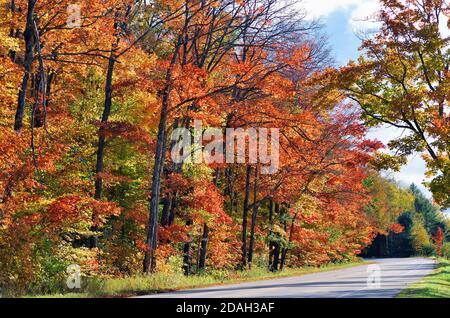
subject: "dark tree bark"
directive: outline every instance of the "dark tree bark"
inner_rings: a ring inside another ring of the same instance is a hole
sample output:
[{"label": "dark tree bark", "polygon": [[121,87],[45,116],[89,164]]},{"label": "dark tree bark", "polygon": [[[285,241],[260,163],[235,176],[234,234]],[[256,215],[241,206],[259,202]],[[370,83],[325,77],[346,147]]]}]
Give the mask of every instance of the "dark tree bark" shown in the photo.
[{"label": "dark tree bark", "polygon": [[271,242],[271,246],[272,262],[269,267],[269,269],[273,272],[279,271],[278,270],[280,258],[280,247],[279,243],[275,242]]},{"label": "dark tree bark", "polygon": [[280,267],[280,272],[283,271],[285,265],[286,257],[288,252],[288,248],[284,248],[282,251]]},{"label": "dark tree bark", "polygon": [[36,44],[35,42],[34,29],[34,13],[35,5],[37,0],[28,0],[27,15],[25,31],[24,30],[25,51],[24,60],[23,64],[25,71],[22,78],[22,82],[19,90],[18,99],[18,103],[16,112],[15,116],[14,131],[20,131],[23,127],[23,119],[25,110],[27,90],[28,88],[28,82],[31,74],[33,61],[34,61],[34,48]]},{"label": "dark tree bark", "polygon": [[169,225],[171,225],[173,224],[175,220],[176,210],[178,202],[177,199],[177,195],[175,194],[172,199],[172,201],[169,216]]},{"label": "dark tree bark", "polygon": [[143,268],[144,273],[155,272],[156,270],[156,258],[157,238],[159,206],[161,182],[161,175],[164,167],[166,144],[166,135],[168,112],[170,98],[170,94],[172,87],[172,76],[180,47],[182,43],[182,35],[179,35],[177,45],[171,61],[171,63],[166,74],[166,85],[163,91],[162,104],[156,144],[156,149],[153,172],[151,187],[151,194],[149,210],[149,220],[147,230],[147,242],[148,248],[145,254]]},{"label": "dark tree bark", "polygon": [[230,202],[230,213],[232,214],[234,213],[236,204],[235,199],[234,186],[233,171],[231,167],[230,167],[225,170],[226,179],[227,183],[227,192],[226,192],[229,198]]},{"label": "dark tree bark", "polygon": [[111,113],[112,99],[112,89],[114,69],[115,64],[116,60],[112,49],[108,63],[108,67],[107,72],[105,86],[105,94],[104,107],[100,125],[99,134],[96,163],[95,190],[94,198],[97,200],[101,200],[103,189],[103,181],[100,175],[104,170],[104,153],[106,141],[105,132],[105,125],[108,121]]},{"label": "dark tree bark", "polygon": [[280,270],[281,271],[283,270],[285,263],[287,254],[289,250],[289,246],[292,240],[293,232],[294,232],[295,224],[297,218],[297,214],[295,214],[291,224],[290,229],[288,241],[288,246],[282,249],[281,259]]},{"label": "dark tree bark", "polygon": [[246,176],[245,193],[243,211],[242,234],[242,239],[241,237],[242,245],[242,264],[241,264],[244,269],[247,267],[247,234],[248,216],[249,208],[250,186],[250,182],[252,170],[252,166],[248,165],[247,166]]},{"label": "dark tree bark", "polygon": [[273,269],[273,265],[274,253],[275,245],[271,238],[273,227],[274,202],[270,199],[269,202],[269,231],[268,235],[269,253],[269,259],[268,266],[269,270],[274,271]]},{"label": "dark tree bark", "polygon": [[[106,143],[105,130],[105,126],[109,119],[111,113],[112,97],[112,87],[114,70],[115,62],[115,56],[112,49],[108,63],[108,66],[105,84],[105,94],[104,107],[99,130],[98,135],[99,135],[96,159],[95,182],[95,186],[94,199],[101,200],[103,191],[103,180],[101,174],[104,170],[104,154]],[[90,236],[89,242],[89,248],[96,248],[98,245],[98,236],[94,234]],[[98,230],[97,229],[95,226],[90,229],[94,232]]]},{"label": "dark tree bark", "polygon": [[255,235],[257,216],[259,208],[259,204],[261,204],[257,201],[258,185],[258,180],[259,176],[258,167],[256,167],[255,170],[254,184],[253,195],[254,199],[253,206],[252,217],[251,228],[250,239],[248,255],[248,266],[250,270],[252,266],[252,264],[254,251]]},{"label": "dark tree bark", "polygon": [[157,145],[153,173],[151,188],[150,210],[147,234],[147,242],[148,248],[145,254],[144,261],[144,273],[153,272],[156,270],[156,262],[155,253],[157,245],[157,235],[159,200],[160,196],[161,176],[162,169],[164,164],[165,156],[166,133],[167,109],[167,101],[163,103],[157,139]]},{"label": "dark tree bark", "polygon": [[[192,264],[191,245],[192,241],[190,237],[189,237],[188,241],[184,243],[183,250],[183,269],[184,273],[186,276],[190,276],[192,272]],[[193,223],[191,219],[186,222],[186,226],[192,226]]]},{"label": "dark tree bark", "polygon": [[[278,242],[274,241],[269,241],[269,246],[270,250],[269,255],[269,271],[270,269],[273,273],[274,272],[278,271],[278,267],[280,262],[280,245]],[[269,214],[270,230],[270,234],[274,233],[273,232],[274,216],[274,214],[278,215],[280,212],[280,205],[277,203],[273,204],[273,202],[271,199],[270,203]]]},{"label": "dark tree bark", "polygon": [[[160,222],[162,226],[168,226],[173,224],[175,216],[175,208],[177,204],[177,191],[172,189],[162,200],[163,208]],[[164,180],[169,180],[173,173],[182,173],[182,164],[176,164],[171,162],[166,166],[165,166],[163,170],[164,174]],[[174,130],[178,129],[180,125],[180,121],[179,118],[176,118],[172,128]],[[177,141],[171,141],[169,150],[173,148]],[[187,125],[184,126],[188,129]]]},{"label": "dark tree bark", "polygon": [[126,8],[118,9],[115,13],[115,18],[114,29],[116,33],[115,40],[112,44],[110,54],[108,60],[108,64],[105,83],[105,91],[104,106],[99,131],[99,136],[97,152],[96,165],[95,188],[94,198],[99,201],[102,197],[103,187],[103,180],[100,174],[104,171],[104,154],[106,143],[105,130],[105,126],[108,122],[111,112],[113,89],[113,80],[114,70],[118,56],[117,48],[118,48],[120,41],[120,33],[127,31],[127,22],[124,21],[129,17],[131,11],[131,7],[129,4]]},{"label": "dark tree bark", "polygon": [[172,208],[172,194],[170,193],[169,192],[163,200],[163,208],[161,216],[161,226],[168,226],[171,224],[170,221],[170,216]]},{"label": "dark tree bark", "polygon": [[51,95],[52,91],[52,87],[53,81],[55,77],[55,72],[51,70],[48,75],[47,78],[46,92],[45,107],[47,108],[49,105]]},{"label": "dark tree bark", "polygon": [[[10,29],[10,37],[18,38],[20,35],[20,30],[19,30],[12,27]],[[9,9],[12,14],[14,14],[16,11],[16,5],[14,0],[11,0],[9,5]],[[11,59],[14,63],[16,63],[17,53],[15,50],[10,50],[9,53],[9,55]]]},{"label": "dark tree bark", "polygon": [[203,229],[203,233],[200,247],[200,251],[198,267],[199,270],[203,270],[205,268],[207,252],[207,248],[209,235],[209,229],[206,223],[205,222]]}]

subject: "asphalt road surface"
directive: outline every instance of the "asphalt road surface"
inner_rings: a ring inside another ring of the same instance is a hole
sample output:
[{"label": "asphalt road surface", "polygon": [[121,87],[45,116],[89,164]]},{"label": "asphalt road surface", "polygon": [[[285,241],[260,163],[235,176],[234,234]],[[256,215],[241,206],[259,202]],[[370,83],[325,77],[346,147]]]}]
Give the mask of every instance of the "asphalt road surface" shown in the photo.
[{"label": "asphalt road surface", "polygon": [[423,258],[407,258],[403,259],[378,259],[370,260],[372,264],[318,273],[309,274],[301,276],[253,282],[196,289],[144,296],[146,298],[390,298],[395,296],[409,285],[419,281],[425,276],[430,274],[436,266],[434,260]]}]

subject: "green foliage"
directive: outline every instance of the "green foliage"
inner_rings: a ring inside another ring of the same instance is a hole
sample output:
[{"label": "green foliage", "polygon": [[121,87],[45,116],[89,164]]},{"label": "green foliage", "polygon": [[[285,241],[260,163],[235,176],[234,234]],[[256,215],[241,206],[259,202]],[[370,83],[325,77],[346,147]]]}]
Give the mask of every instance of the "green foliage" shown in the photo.
[{"label": "green foliage", "polygon": [[430,251],[426,249],[431,245],[431,242],[430,237],[423,224],[420,218],[417,217],[414,219],[414,223],[411,230],[412,242],[414,248],[417,254],[423,255],[427,255],[424,253]]},{"label": "green foliage", "polygon": [[374,227],[375,225],[380,233],[388,233],[390,228],[396,221],[400,214],[413,208],[414,197],[412,195],[410,191],[401,188],[393,181],[385,179],[375,173],[366,180],[365,184],[371,193],[373,200],[366,208],[366,212],[371,219]]},{"label": "green foliage", "polygon": [[422,255],[427,257],[436,256],[436,249],[434,245],[430,243],[431,244],[427,244],[421,247],[421,253]]},{"label": "green foliage", "polygon": [[444,243],[442,248],[442,252],[443,256],[444,257],[450,260],[450,242],[446,242],[448,243]]},{"label": "green foliage", "polygon": [[414,205],[416,212],[422,216],[424,223],[424,225],[428,233],[432,234],[436,233],[437,227],[439,227],[446,229],[446,225],[440,212],[437,206],[433,205],[431,201],[423,195],[423,194],[414,184],[410,186],[415,198]]},{"label": "green foliage", "polygon": [[[388,238],[384,235],[380,235],[373,241],[372,245],[366,250],[364,255],[370,256],[387,257],[407,257],[415,255],[432,256],[436,255],[436,248],[435,243],[432,239],[439,227],[443,229],[444,233],[448,232],[448,225],[444,216],[434,204],[414,185],[412,185],[409,192],[412,197],[411,211],[405,212],[399,215],[396,221],[386,217],[390,215],[385,212],[377,215],[377,220],[384,221],[388,225],[388,221],[400,224],[405,229],[400,233],[389,233]],[[391,199],[385,202],[395,202],[395,195],[383,193],[378,190],[374,200],[368,208],[368,213],[373,213],[380,211],[380,198],[383,198],[382,193],[386,197],[389,195]],[[376,187],[377,183],[374,179],[370,179],[366,185],[372,189],[384,189],[384,187]],[[384,211],[390,211],[386,206]],[[396,190],[392,187],[390,191]]]},{"label": "green foliage", "polygon": [[439,259],[438,269],[430,275],[426,277],[420,282],[412,285],[405,290],[400,293],[397,297],[402,298],[450,298],[450,261],[445,259]]}]

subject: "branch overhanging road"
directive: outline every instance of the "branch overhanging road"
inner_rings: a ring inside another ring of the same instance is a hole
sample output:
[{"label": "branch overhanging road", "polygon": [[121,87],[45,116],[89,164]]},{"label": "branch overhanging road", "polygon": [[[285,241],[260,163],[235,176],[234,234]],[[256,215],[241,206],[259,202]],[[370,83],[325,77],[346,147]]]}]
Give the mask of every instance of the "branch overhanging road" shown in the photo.
[{"label": "branch overhanging road", "polygon": [[[211,287],[144,296],[143,298],[271,298],[389,298],[394,297],[409,285],[419,281],[424,277],[432,273],[436,266],[436,262],[430,259],[422,258],[396,258],[394,259],[376,259],[370,260],[371,264],[363,265],[349,268],[285,278]],[[380,285],[376,284],[377,280],[369,278],[373,275],[374,265],[378,265],[380,277]]]}]

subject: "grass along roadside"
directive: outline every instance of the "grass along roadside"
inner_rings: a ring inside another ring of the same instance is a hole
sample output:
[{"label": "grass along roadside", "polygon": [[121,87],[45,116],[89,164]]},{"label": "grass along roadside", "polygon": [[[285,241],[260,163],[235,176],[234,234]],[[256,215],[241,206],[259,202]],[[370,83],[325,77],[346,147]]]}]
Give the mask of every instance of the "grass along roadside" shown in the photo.
[{"label": "grass along roadside", "polygon": [[296,276],[339,269],[347,268],[364,265],[369,263],[362,260],[335,264],[329,264],[318,267],[286,268],[281,272],[273,273],[264,268],[257,268],[247,271],[231,271],[224,275],[196,275],[187,277],[180,273],[172,274],[157,273],[149,276],[138,276],[116,279],[106,279],[102,281],[90,282],[83,292],[77,293],[55,294],[28,296],[39,298],[72,298],[115,297],[127,297],[187,289],[254,281]]},{"label": "grass along roadside", "polygon": [[438,265],[436,269],[432,274],[427,276],[421,281],[412,285],[396,296],[399,298],[450,298],[450,260],[446,259],[437,259]]}]

